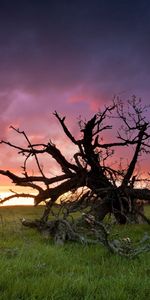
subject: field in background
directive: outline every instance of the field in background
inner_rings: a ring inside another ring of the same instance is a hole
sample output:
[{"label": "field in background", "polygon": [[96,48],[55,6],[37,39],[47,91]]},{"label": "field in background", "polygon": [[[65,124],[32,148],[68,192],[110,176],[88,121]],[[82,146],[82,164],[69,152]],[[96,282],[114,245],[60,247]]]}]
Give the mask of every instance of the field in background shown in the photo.
[{"label": "field in background", "polygon": [[[40,217],[44,207],[1,207],[0,212],[0,300],[29,300],[60,299],[78,300],[82,299],[91,300],[95,299],[98,300],[140,300],[148,299],[150,294],[150,253],[143,254],[138,258],[131,260],[110,254],[106,249],[99,245],[86,246],[73,243],[68,243],[64,246],[55,246],[51,240],[47,240],[34,230],[23,227],[20,222],[21,217],[32,219]],[[125,226],[114,226],[111,236],[129,237],[136,242],[145,232],[150,232],[150,227],[147,225],[127,225]],[[146,213],[150,218],[150,207],[146,206]]]}]

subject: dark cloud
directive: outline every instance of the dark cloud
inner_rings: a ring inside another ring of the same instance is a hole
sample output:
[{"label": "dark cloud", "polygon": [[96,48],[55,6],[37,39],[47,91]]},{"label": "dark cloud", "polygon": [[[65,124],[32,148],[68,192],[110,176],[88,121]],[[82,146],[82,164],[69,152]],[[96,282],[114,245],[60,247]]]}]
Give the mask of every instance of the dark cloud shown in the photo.
[{"label": "dark cloud", "polygon": [[[150,95],[148,77],[149,79],[150,21],[150,5],[149,1],[125,1],[121,0],[115,1],[102,0],[88,1],[32,1],[9,1],[5,0],[0,2],[0,39],[1,43],[0,52],[0,90],[2,94],[0,100],[1,104],[1,114],[4,106],[7,117],[11,115],[15,118],[22,115],[35,115],[41,112],[47,111],[47,107],[49,106],[70,111],[76,109],[77,113],[79,108],[70,99],[75,97],[79,97],[78,106],[81,102],[81,108],[90,110],[90,102],[95,101],[93,103],[108,101],[112,98],[114,94],[126,91],[131,94],[136,93],[140,96]],[[11,105],[11,110],[5,109]]]}]

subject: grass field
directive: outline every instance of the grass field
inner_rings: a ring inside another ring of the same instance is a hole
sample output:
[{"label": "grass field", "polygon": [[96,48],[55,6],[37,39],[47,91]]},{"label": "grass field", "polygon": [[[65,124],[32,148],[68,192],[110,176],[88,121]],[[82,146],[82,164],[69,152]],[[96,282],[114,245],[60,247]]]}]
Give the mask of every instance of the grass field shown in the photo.
[{"label": "grass field", "polygon": [[[150,299],[150,253],[141,254],[139,258],[131,260],[108,253],[108,250],[99,245],[94,245],[86,246],[73,243],[68,243],[64,246],[55,246],[51,240],[46,240],[37,232],[31,229],[26,228],[21,225],[19,219],[23,217],[34,219],[40,217],[43,207],[31,208],[33,207],[2,207],[0,210],[0,300],[38,300],[53,299],[76,300],[80,299],[93,300],[101,300],[105,299],[110,300],[146,300]],[[147,225],[128,225],[124,226],[115,226],[112,234],[118,234],[122,237],[129,237],[136,242],[142,236],[144,232],[150,232],[150,227]],[[147,207],[146,213],[150,218],[150,207]]]}]

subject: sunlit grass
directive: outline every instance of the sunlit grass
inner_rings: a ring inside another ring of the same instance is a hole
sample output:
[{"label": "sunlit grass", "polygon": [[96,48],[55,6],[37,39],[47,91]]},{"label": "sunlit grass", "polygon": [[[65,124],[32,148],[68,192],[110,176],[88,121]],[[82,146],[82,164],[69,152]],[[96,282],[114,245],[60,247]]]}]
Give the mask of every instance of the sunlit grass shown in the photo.
[{"label": "sunlit grass", "polygon": [[[73,243],[68,243],[64,246],[55,246],[51,240],[45,240],[39,233],[34,230],[22,227],[19,219],[22,217],[33,218],[37,218],[42,214],[43,207],[32,208],[32,207],[13,207],[4,208],[0,209],[1,220],[0,221],[0,271],[0,299],[22,300],[65,299],[73,300],[76,299],[101,300],[105,299],[116,300],[128,300],[132,299],[139,300],[149,299],[150,291],[150,253],[143,254],[138,258],[131,260],[110,254],[104,247],[96,245],[86,246]],[[130,225],[126,226],[115,226],[111,235],[127,236],[136,241],[145,233],[149,231],[149,225]],[[146,214],[150,216],[150,211],[148,207]]]}]

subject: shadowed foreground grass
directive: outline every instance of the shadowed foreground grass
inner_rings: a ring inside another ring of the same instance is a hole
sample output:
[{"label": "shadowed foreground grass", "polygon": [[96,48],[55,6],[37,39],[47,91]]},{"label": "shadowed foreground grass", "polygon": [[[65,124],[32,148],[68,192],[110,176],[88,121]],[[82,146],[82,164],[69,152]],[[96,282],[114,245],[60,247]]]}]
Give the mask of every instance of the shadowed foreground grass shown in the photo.
[{"label": "shadowed foreground grass", "polygon": [[[105,299],[110,300],[140,300],[149,299],[150,293],[150,253],[143,254],[138,258],[131,260],[110,254],[106,249],[99,245],[85,246],[73,243],[69,243],[64,246],[55,246],[51,240],[46,240],[37,232],[31,229],[25,228],[20,224],[19,218],[23,217],[32,218],[37,218],[41,215],[42,207],[33,208],[31,207],[4,207],[0,209],[0,276],[0,300],[12,299],[13,300],[22,300],[65,299],[74,300],[83,299],[92,300],[94,299],[101,300]],[[119,236],[124,237],[128,236],[135,241],[139,239],[144,233],[150,230],[148,225],[131,225],[129,226],[116,226],[113,230],[113,234],[119,233]],[[150,210],[148,206],[146,215],[150,216]]]}]

